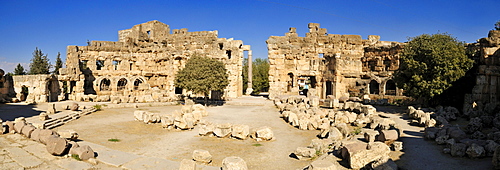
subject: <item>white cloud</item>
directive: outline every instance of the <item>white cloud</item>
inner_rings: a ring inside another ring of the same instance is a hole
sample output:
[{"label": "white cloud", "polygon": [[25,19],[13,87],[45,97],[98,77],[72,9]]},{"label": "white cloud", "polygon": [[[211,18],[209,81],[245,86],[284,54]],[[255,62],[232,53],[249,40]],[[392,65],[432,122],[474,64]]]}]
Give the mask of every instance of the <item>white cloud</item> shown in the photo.
[{"label": "white cloud", "polygon": [[[11,72],[12,74],[18,63],[13,63],[4,61],[0,61],[0,69],[4,70],[5,73]],[[19,63],[25,68],[26,72],[29,68],[29,63]]]}]

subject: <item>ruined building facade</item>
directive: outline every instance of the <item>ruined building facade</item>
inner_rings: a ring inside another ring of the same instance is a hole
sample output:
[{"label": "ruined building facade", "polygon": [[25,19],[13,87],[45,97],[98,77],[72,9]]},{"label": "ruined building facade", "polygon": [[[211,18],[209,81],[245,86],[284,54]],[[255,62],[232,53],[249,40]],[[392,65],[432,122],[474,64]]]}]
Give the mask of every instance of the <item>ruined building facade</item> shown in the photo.
[{"label": "ruined building facade", "polygon": [[266,41],[268,49],[268,56],[270,64],[269,75],[270,87],[269,92],[270,98],[280,95],[298,95],[302,89],[314,89],[313,93],[321,98],[325,98],[330,97],[334,98],[347,97],[358,97],[365,94],[382,95],[402,95],[402,90],[398,89],[392,79],[392,75],[399,67],[399,55],[404,44],[398,42],[380,41],[380,36],[370,35],[366,40],[357,35],[348,35],[328,34],[326,28],[320,28],[320,24],[315,23],[308,24],[309,30],[305,37],[300,37],[296,32],[296,28],[290,28],[288,33],[283,36],[272,36]]},{"label": "ruined building facade", "polygon": [[[241,40],[218,38],[218,31],[210,31],[188,32],[186,28],[170,30],[170,26],[155,20],[135,26],[130,29],[118,31],[119,41],[115,42],[109,41],[92,41],[86,46],[67,46],[66,68],[62,68],[59,75],[60,87],[66,82],[67,86],[68,99],[79,101],[83,100],[96,101],[144,102],[158,102],[171,101],[176,99],[177,94],[186,94],[187,90],[174,87],[175,76],[179,70],[183,68],[191,56],[195,55],[206,56],[223,62],[229,75],[229,84],[221,95],[226,98],[234,98],[242,95],[242,64],[245,50],[250,54],[250,45],[244,45]],[[67,97],[60,95],[60,99]]]},{"label": "ruined building facade", "polygon": [[500,30],[491,30],[486,38],[479,39],[477,43],[469,44],[468,49],[475,52],[474,58],[477,66],[477,70],[474,74],[475,78],[475,84],[471,92],[471,93],[465,95],[463,112],[467,115],[474,117],[482,115],[484,113],[491,115],[493,115],[497,113],[500,102]]}]

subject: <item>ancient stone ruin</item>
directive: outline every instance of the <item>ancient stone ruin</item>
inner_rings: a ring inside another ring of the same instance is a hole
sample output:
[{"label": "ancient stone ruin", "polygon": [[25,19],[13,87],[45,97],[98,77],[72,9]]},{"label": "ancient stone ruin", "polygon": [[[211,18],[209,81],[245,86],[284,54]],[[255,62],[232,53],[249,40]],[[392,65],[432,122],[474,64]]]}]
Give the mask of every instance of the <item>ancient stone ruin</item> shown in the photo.
[{"label": "ancient stone ruin", "polygon": [[266,42],[268,46],[268,57],[270,64],[269,78],[270,84],[269,94],[271,98],[280,95],[297,95],[302,89],[316,89],[314,96],[318,96],[323,99],[330,95],[337,99],[341,97],[360,96],[364,94],[383,95],[392,95],[390,96],[402,95],[402,91],[397,88],[392,78],[393,72],[399,68],[399,54],[402,48],[403,43],[384,41],[380,41],[380,36],[370,35],[367,40],[362,39],[360,35],[346,35],[328,34],[326,28],[320,28],[320,24],[315,23],[308,24],[309,30],[305,37],[299,37],[296,32],[296,28],[290,28],[288,33],[283,36],[271,36]]}]

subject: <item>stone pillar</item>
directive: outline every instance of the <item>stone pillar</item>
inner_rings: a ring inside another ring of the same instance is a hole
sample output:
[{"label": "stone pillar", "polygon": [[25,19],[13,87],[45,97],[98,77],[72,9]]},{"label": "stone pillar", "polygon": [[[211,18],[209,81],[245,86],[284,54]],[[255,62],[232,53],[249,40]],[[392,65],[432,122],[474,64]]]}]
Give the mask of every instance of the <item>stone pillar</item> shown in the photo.
[{"label": "stone pillar", "polygon": [[250,50],[248,50],[248,60],[247,58],[248,64],[248,80],[246,92],[246,93],[244,94],[249,95],[253,92],[252,86],[253,88],[252,83],[252,79],[253,75],[252,70],[252,51]]}]

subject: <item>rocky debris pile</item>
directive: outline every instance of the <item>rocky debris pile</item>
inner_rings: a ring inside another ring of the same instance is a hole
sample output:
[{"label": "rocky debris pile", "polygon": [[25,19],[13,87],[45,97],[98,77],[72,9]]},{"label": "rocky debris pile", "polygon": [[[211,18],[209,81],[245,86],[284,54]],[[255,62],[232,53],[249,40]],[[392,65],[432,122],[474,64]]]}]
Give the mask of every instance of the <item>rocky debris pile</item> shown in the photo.
[{"label": "rocky debris pile", "polygon": [[170,129],[174,128],[184,130],[189,130],[193,129],[204,116],[208,116],[208,113],[203,105],[199,104],[195,104],[191,105],[184,105],[181,109],[181,111],[174,111],[172,114],[154,113],[138,110],[134,111],[134,116],[135,120],[143,122],[147,124],[156,123],[161,123],[164,128]]},{"label": "rocky debris pile", "polygon": [[[443,107],[439,106],[434,109],[416,109],[413,107],[409,106],[407,114],[427,114],[432,119],[436,120],[434,126],[426,126],[424,133],[425,140],[433,140],[439,145],[444,145],[443,152],[451,155],[455,157],[464,157],[475,158],[490,157],[494,156],[500,141],[500,131],[498,130],[500,126],[495,126],[495,118],[492,116],[487,116],[469,117],[469,122],[465,125],[451,124],[462,116],[467,119],[468,115],[461,115],[457,108],[451,107]],[[426,112],[422,110],[428,110]]]},{"label": "rocky debris pile", "polygon": [[265,126],[253,129],[250,129],[249,125],[235,124],[225,123],[221,124],[217,124],[202,120],[199,124],[200,124],[199,129],[199,136],[213,136],[221,138],[230,138],[244,140],[250,137],[258,141],[268,141],[274,139],[274,135],[270,127]]},{"label": "rocky debris pile", "polygon": [[0,134],[9,133],[16,133],[21,134],[28,138],[46,145],[46,148],[49,153],[56,156],[60,156],[68,154],[76,155],[82,160],[86,160],[90,159],[95,158],[95,154],[91,147],[84,145],[80,146],[75,142],[69,140],[76,140],[78,136],[76,132],[68,130],[69,131],[60,131],[60,133],[47,129],[37,128],[31,124],[25,121],[24,117],[20,117],[12,121],[0,122],[2,125],[2,132]]},{"label": "rocky debris pile", "polygon": [[[397,169],[396,165],[389,157],[390,150],[397,151],[403,150],[403,146],[401,141],[397,141],[402,133],[400,126],[393,120],[380,115],[373,106],[360,103],[362,99],[356,98],[351,98],[339,99],[338,109],[326,109],[318,107],[312,99],[304,96],[282,96],[273,100],[280,111],[283,119],[293,126],[303,130],[319,130],[318,139],[313,139],[310,145],[305,147],[298,147],[291,155],[299,159],[314,159],[326,153],[334,153],[348,162],[351,168],[357,169],[369,166],[376,167],[388,166],[390,168]],[[316,162],[315,165],[310,164],[309,168],[320,167],[333,167],[329,163],[321,162]]]}]

